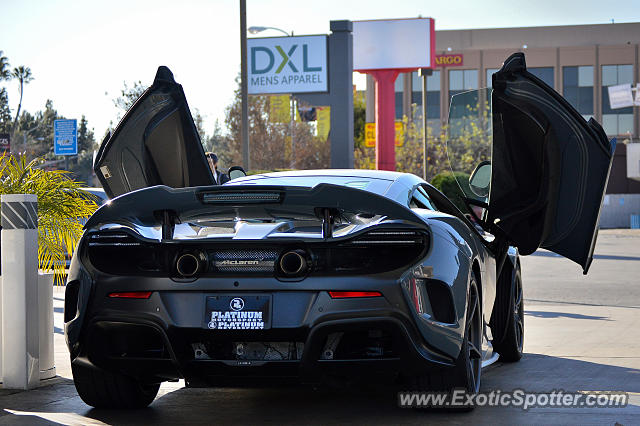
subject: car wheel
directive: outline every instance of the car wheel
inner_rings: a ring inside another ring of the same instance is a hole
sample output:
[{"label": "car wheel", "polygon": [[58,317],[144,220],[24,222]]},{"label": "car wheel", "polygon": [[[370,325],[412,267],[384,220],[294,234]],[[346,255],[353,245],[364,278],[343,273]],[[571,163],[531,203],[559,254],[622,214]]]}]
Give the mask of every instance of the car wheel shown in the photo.
[{"label": "car wheel", "polygon": [[501,300],[497,297],[497,302],[504,304],[500,308],[506,310],[506,331],[502,340],[494,348],[500,355],[500,360],[506,362],[516,362],[522,359],[524,339],[524,307],[523,288],[520,269],[518,266],[508,295]]},{"label": "car wheel", "polygon": [[[462,389],[469,393],[475,393],[479,391],[482,365],[482,358],[481,347],[483,334],[482,329],[481,301],[475,277],[472,273],[468,291],[465,329],[460,353],[457,359],[454,369],[444,369],[435,371],[429,374],[417,376],[412,379],[413,389],[421,391],[451,391],[455,389]],[[465,406],[463,407],[447,407],[451,408],[459,408],[463,410],[471,410],[474,406]]]},{"label": "car wheel", "polygon": [[144,384],[131,377],[124,375],[86,366],[72,364],[72,371],[75,387],[82,400],[87,404],[96,408],[143,408],[149,405],[155,398],[159,390],[160,384]]},{"label": "car wheel", "polygon": [[478,392],[480,387],[480,379],[482,368],[482,354],[481,349],[483,332],[482,325],[481,302],[475,278],[473,275],[469,287],[467,303],[467,310],[465,332],[462,348],[457,367],[461,376],[461,383],[466,391],[473,393]]}]

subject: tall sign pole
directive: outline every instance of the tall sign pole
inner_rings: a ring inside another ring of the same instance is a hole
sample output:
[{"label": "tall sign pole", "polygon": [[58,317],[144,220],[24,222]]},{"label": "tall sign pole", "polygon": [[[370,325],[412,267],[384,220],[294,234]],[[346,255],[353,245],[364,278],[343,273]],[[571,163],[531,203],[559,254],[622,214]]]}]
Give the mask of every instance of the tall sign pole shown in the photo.
[{"label": "tall sign pole", "polygon": [[395,170],[395,82],[400,72],[399,70],[377,70],[375,71],[367,71],[374,77],[376,92],[375,96],[376,104],[375,114],[376,124],[376,155],[376,168],[379,170]]},{"label": "tall sign pole", "polygon": [[240,0],[240,21],[241,43],[241,128],[241,132],[243,159],[243,167],[248,171],[250,167],[249,144],[248,108],[248,94],[247,71],[247,38],[246,15],[246,0]]},{"label": "tall sign pole", "polygon": [[426,182],[428,176],[427,172],[428,168],[427,143],[427,107],[426,103],[427,81],[428,76],[432,75],[432,69],[424,68],[419,68],[419,76],[421,77],[422,89],[421,93],[422,115],[422,132],[423,154],[423,178]]},{"label": "tall sign pole", "polygon": [[433,68],[435,60],[435,31],[434,20],[429,18],[357,21],[353,23],[353,69],[359,72],[369,74],[375,79],[376,95],[376,168],[380,170],[395,170],[395,81],[399,74],[414,71],[421,68]]}]

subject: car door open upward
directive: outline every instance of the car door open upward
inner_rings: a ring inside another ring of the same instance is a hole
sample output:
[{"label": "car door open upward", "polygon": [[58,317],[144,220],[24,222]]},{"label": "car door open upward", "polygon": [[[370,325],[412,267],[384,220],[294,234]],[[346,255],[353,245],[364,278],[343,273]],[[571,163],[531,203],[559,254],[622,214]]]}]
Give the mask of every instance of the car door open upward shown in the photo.
[{"label": "car door open upward", "polygon": [[[460,182],[467,198],[489,203],[484,219],[485,224],[504,233],[511,244],[517,246],[522,254],[531,254],[540,247],[548,249],[580,264],[586,274],[592,260],[601,208],[615,148],[615,140],[609,141],[600,125],[593,118],[587,122],[562,96],[526,70],[524,53],[516,53],[508,58],[501,69],[493,75],[493,88],[453,96],[450,112],[449,135],[447,150],[453,171],[461,168],[454,151],[465,128],[476,119],[487,128],[479,139],[490,146],[490,159],[480,156],[476,159],[474,168],[484,161],[485,165],[470,186],[468,182]],[[483,111],[490,120],[481,121]],[[485,169],[490,161],[490,173]]]},{"label": "car door open upward", "polygon": [[98,152],[94,165],[95,172],[107,194],[112,198],[134,190],[156,185],[166,185],[175,188],[216,184],[207,161],[181,85],[175,82],[173,75],[167,67],[160,66],[153,83],[127,112],[113,133],[104,140]]}]

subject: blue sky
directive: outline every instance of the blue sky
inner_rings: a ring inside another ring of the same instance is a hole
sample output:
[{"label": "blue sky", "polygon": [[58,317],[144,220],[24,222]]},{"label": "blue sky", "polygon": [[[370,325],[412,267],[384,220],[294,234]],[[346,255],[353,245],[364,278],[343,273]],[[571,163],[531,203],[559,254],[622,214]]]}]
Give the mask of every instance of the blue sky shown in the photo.
[{"label": "blue sky", "polygon": [[[64,0],[52,1],[0,0],[0,48],[13,66],[26,65],[32,69],[35,80],[26,87],[23,107],[31,113],[43,108],[47,98],[52,99],[59,112],[69,118],[78,118],[84,113],[100,139],[111,120],[116,124],[117,111],[111,102],[126,82],[140,81],[150,85],[158,65],[168,65],[184,88],[190,107],[203,113],[209,134],[217,118],[223,125],[225,108],[232,100],[240,61],[239,44],[239,0],[210,0],[154,1],[138,0],[84,1]],[[437,29],[484,28],[584,24],[640,21],[640,1],[583,1],[539,0],[526,2],[477,0],[418,1],[334,0],[308,1],[273,0],[247,0],[247,25],[278,27],[299,35],[329,33],[329,20],[340,19],[354,20],[417,17],[435,17]],[[17,106],[18,88],[15,82],[4,83],[8,89],[12,108]],[[277,36],[278,32],[264,32],[259,36]],[[356,83],[362,84],[362,78],[355,78]]]}]

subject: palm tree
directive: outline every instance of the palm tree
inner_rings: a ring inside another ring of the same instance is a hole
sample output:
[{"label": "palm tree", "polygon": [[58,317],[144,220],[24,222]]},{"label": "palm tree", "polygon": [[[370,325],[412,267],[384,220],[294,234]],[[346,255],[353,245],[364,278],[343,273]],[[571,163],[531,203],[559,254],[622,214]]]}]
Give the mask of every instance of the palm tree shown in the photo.
[{"label": "palm tree", "polygon": [[95,196],[81,189],[82,183],[71,180],[69,172],[58,170],[48,171],[38,168],[41,159],[36,159],[27,163],[24,156],[20,157],[0,154],[0,194],[36,194],[38,202],[38,261],[39,269],[55,272],[57,282],[61,283],[65,272],[65,254],[71,254],[83,232],[83,219],[90,217],[97,208]]},{"label": "palm tree", "polygon": [[0,50],[0,81],[4,80],[8,80],[11,78],[11,74],[9,68],[9,63],[7,57],[4,56],[2,50]]},{"label": "palm tree", "polygon": [[21,105],[23,97],[23,93],[24,85],[27,84],[33,80],[32,72],[29,67],[19,66],[14,68],[12,72],[12,77],[19,80],[20,86],[20,98],[19,103],[13,125],[14,132],[21,109]]}]

